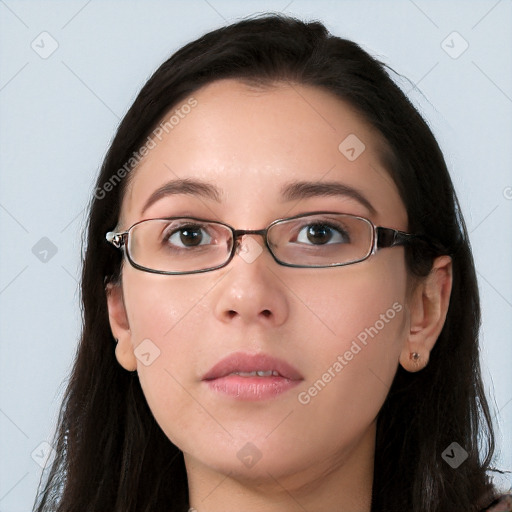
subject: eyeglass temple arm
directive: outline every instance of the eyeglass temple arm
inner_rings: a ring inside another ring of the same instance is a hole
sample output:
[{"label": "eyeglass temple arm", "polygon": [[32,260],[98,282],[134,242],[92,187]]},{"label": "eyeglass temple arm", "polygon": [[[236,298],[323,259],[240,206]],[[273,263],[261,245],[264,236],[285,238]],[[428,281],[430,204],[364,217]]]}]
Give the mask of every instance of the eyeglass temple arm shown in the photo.
[{"label": "eyeglass temple arm", "polygon": [[377,237],[377,248],[383,248],[404,245],[414,240],[424,240],[424,237],[419,235],[409,234],[402,231],[391,229],[393,228],[376,227]]},{"label": "eyeglass temple arm", "polygon": [[107,232],[105,236],[106,240],[117,248],[120,248],[122,244],[123,245],[124,241],[124,237],[126,233],[111,232]]}]

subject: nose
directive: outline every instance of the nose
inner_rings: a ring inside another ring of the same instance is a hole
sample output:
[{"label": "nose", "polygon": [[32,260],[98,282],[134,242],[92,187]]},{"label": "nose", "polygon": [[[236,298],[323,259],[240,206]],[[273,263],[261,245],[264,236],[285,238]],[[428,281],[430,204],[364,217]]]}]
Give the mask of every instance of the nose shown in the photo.
[{"label": "nose", "polygon": [[265,245],[261,236],[252,234],[239,237],[235,256],[226,267],[222,270],[225,274],[216,287],[213,296],[215,316],[222,322],[246,324],[257,323],[275,327],[283,324],[287,319],[289,312],[289,300],[286,293],[287,288],[279,276],[281,268],[286,268],[277,264]]}]

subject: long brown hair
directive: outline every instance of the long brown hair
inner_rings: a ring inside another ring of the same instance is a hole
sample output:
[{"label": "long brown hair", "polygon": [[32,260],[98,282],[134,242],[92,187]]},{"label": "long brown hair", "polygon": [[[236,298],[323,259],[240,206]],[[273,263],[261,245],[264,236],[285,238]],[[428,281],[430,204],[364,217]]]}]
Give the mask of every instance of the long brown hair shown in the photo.
[{"label": "long brown hair", "polygon": [[[247,19],[213,31],[184,46],[159,67],[140,92],[119,127],[102,166],[91,201],[81,285],[83,310],[82,336],[62,407],[54,445],[57,454],[36,501],[37,512],[105,511],[120,512],[187,511],[188,489],[183,453],[165,436],[150,412],[136,374],[127,372],[116,361],[107,311],[105,285],[110,280],[119,278],[122,255],[105,241],[105,233],[117,225],[127,181],[135,171],[120,172],[166,112],[207,83],[226,77],[263,85],[280,81],[319,86],[355,107],[384,137],[388,148],[387,169],[397,185],[406,208],[411,232],[422,233],[436,241],[438,249],[431,253],[412,248],[406,252],[409,272],[421,278],[429,272],[433,256],[450,253],[453,259],[453,288],[447,319],[425,369],[413,374],[399,367],[388,396],[378,416],[372,506],[374,512],[434,512],[477,511],[496,496],[487,474],[495,448],[490,412],[480,376],[478,337],[480,322],[479,295],[467,231],[441,150],[424,120],[390,76],[388,68],[351,41],[332,36],[320,22],[306,22],[280,15],[265,15]],[[442,452],[455,441],[468,453],[468,459],[455,470],[442,459]]]}]

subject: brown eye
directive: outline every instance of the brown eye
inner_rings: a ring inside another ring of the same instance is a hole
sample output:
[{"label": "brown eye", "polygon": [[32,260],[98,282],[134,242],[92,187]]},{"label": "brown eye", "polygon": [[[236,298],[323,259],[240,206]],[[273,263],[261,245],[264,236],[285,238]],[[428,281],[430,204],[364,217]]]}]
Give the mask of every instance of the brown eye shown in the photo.
[{"label": "brown eye", "polygon": [[309,224],[303,227],[296,238],[296,242],[308,244],[311,243],[314,245],[323,245],[329,243],[350,243],[350,238],[349,233],[340,226],[336,226],[329,223],[316,223],[312,224]]},{"label": "brown eye", "polygon": [[170,244],[179,248],[196,247],[210,243],[212,239],[204,227],[198,224],[191,224],[172,229],[170,229],[168,233],[166,233],[163,239]]}]

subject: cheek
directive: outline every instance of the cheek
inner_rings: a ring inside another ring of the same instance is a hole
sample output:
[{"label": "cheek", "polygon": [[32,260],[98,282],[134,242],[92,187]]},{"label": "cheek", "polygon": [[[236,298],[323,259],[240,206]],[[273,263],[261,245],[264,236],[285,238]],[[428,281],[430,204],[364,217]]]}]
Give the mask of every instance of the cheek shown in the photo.
[{"label": "cheek", "polygon": [[208,283],[203,282],[199,279],[192,279],[182,276],[169,276],[152,274],[130,269],[123,278],[123,285],[125,292],[126,307],[132,336],[132,340],[135,346],[145,338],[149,338],[160,345],[165,344],[173,337],[174,332],[180,329],[188,314],[197,307],[208,288]]},{"label": "cheek", "polygon": [[[322,320],[322,325],[316,330],[309,328],[310,343],[315,347],[313,370],[306,385],[302,387],[299,401],[308,408],[313,416],[327,420],[329,414],[346,424],[352,421],[355,429],[374,419],[386,397],[397,369],[399,356],[407,335],[406,298],[406,271],[401,259],[382,258],[374,257],[372,264],[355,267],[340,275],[334,287],[332,282],[320,283],[317,287],[310,306]],[[328,404],[336,404],[334,409]]]},{"label": "cheek", "polygon": [[[403,334],[407,276],[401,257],[393,259],[376,258],[350,268],[341,269],[334,279],[324,280],[316,279],[314,287],[307,282],[302,294],[311,298],[307,304],[324,326],[323,332],[326,343],[321,346],[339,349],[350,346],[352,341],[357,340],[364,346],[370,347],[369,339],[387,340],[385,342],[372,344],[374,351],[399,341],[399,334]],[[314,293],[307,290],[310,286]]]},{"label": "cheek", "polygon": [[211,360],[207,356],[212,347],[205,326],[205,319],[212,314],[206,300],[209,291],[212,287],[212,281],[201,277],[156,275],[127,268],[123,276],[123,286],[133,347],[137,361],[137,371],[145,396],[152,411],[160,415],[163,410],[165,415],[172,414],[172,423],[180,430],[180,423],[186,419],[186,411],[194,402],[189,393],[190,385],[199,380],[198,361]]}]

